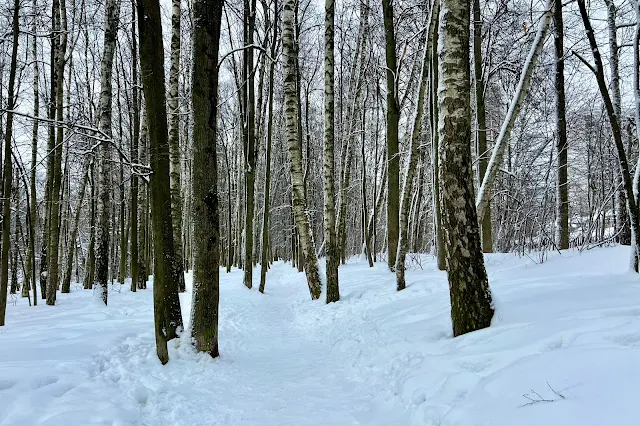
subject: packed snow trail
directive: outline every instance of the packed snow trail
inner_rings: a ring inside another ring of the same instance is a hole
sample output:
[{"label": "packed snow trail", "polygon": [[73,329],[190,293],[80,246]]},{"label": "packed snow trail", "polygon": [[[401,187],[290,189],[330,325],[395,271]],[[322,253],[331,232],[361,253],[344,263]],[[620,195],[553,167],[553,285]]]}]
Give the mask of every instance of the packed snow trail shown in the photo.
[{"label": "packed snow trail", "polygon": [[[309,332],[295,325],[291,299],[304,296],[304,288],[296,289],[287,279],[302,277],[288,265],[276,264],[270,273],[266,295],[242,286],[242,272],[221,273],[220,358],[213,360],[207,355],[194,353],[185,335],[180,341],[170,342],[170,363],[163,367],[156,361],[153,334],[151,288],[129,294],[126,285],[111,295],[107,309],[88,299],[89,292],[77,290],[70,295],[59,295],[57,309],[43,305],[33,308],[23,305],[12,307],[7,327],[1,328],[0,379],[0,425],[45,424],[67,426],[71,424],[142,425],[362,425],[407,424],[403,410],[376,400],[375,391],[365,382],[349,379],[343,370],[341,360],[333,358],[327,348],[310,338]],[[191,297],[190,292],[181,296],[184,320],[188,321]],[[24,325],[19,322],[24,315]]]},{"label": "packed snow trail", "polygon": [[[395,292],[395,277],[382,262],[370,269],[364,260],[353,259],[340,268],[341,301],[330,305],[310,300],[304,274],[278,261],[269,272],[265,295],[243,287],[241,271],[221,272],[220,324],[220,358],[194,352],[187,336],[170,342],[170,362],[162,367],[155,356],[151,288],[131,294],[127,285],[111,288],[108,308],[92,301],[91,292],[73,288],[71,294],[58,295],[58,306],[28,307],[25,299],[10,299],[5,327],[0,328],[0,426],[62,425],[128,425],[339,426],[360,425],[383,426],[423,425],[428,426],[637,426],[640,415],[640,276],[627,272],[629,247],[610,247],[580,253],[572,251],[524,256],[497,253],[485,257],[497,311],[491,327],[453,339],[451,335],[447,275],[437,269],[432,256],[408,257],[407,290]],[[188,293],[181,295],[184,320],[189,320],[191,276],[187,276]]]}]

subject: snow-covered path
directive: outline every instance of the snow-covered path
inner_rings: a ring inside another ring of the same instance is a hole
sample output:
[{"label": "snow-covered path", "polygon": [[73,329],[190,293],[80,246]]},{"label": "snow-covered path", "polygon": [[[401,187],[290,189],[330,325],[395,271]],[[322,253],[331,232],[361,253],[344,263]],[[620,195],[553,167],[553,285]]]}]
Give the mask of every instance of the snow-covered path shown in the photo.
[{"label": "snow-covered path", "polygon": [[[92,302],[91,293],[75,287],[69,295],[59,295],[57,307],[28,307],[25,299],[15,299],[8,307],[6,326],[0,329],[0,426],[148,425],[313,426],[397,426],[412,425],[437,426],[636,426],[640,417],[640,277],[627,271],[628,247],[610,247],[583,252],[549,253],[544,260],[507,254],[487,255],[486,262],[497,311],[490,328],[453,339],[451,333],[447,276],[437,269],[431,256],[416,257],[407,275],[407,290],[395,292],[395,277],[382,262],[371,268],[356,258],[340,268],[341,301],[330,305],[310,300],[304,276],[286,264],[276,263],[270,271],[265,295],[242,286],[242,271],[221,272],[220,325],[220,358],[194,353],[187,336],[170,342],[170,362],[162,367],[155,356],[151,289],[132,293],[116,285],[111,291],[108,308]],[[190,309],[190,279],[187,275],[188,292],[180,296],[185,320]]]},{"label": "snow-covered path", "polygon": [[[104,308],[91,301],[87,292],[78,290],[69,295],[60,295],[57,309],[43,305],[32,309],[21,302],[9,309],[8,326],[0,330],[0,425],[44,424],[68,426],[72,424],[216,425],[313,424],[338,425],[374,425],[407,424],[404,410],[377,400],[376,391],[360,378],[350,378],[343,367],[345,360],[336,358],[328,348],[310,336],[309,331],[296,323],[291,300],[306,301],[305,289],[295,288],[289,280],[300,281],[301,275],[293,272],[290,266],[278,264],[267,287],[267,294],[261,295],[242,286],[242,271],[221,275],[220,349],[221,357],[215,360],[192,352],[186,338],[171,343],[171,362],[163,368],[156,360],[153,346],[151,289],[132,294],[123,287],[120,293],[112,293],[109,308]],[[181,295],[184,319],[188,320],[190,293]]]}]

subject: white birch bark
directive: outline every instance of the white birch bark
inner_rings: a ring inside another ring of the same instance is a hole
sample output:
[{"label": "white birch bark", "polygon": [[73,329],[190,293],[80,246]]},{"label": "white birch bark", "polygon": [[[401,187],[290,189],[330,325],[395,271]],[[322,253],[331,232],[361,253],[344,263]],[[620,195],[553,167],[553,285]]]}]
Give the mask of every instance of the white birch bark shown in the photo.
[{"label": "white birch bark", "polygon": [[456,336],[490,326],[493,315],[492,299],[482,253],[479,228],[473,197],[473,182],[471,152],[471,122],[469,57],[470,3],[465,0],[443,0],[441,4],[438,47],[439,73],[438,108],[439,112],[438,131],[440,138],[440,170],[442,214],[442,226],[447,247],[446,254],[447,272],[450,292],[453,335]]},{"label": "white birch bark", "polygon": [[405,276],[405,267],[406,255],[409,245],[408,235],[409,221],[409,212],[411,205],[411,199],[413,191],[413,180],[419,156],[419,146],[425,100],[429,79],[430,57],[435,30],[435,17],[439,11],[438,2],[434,1],[427,19],[428,27],[428,35],[424,46],[420,81],[413,125],[411,133],[409,159],[407,164],[402,188],[400,208],[399,235],[395,268],[396,272],[397,286],[398,291],[402,290],[406,287]]},{"label": "white birch bark", "polygon": [[167,99],[169,126],[170,170],[171,202],[176,270],[179,291],[185,292],[183,254],[182,219],[181,156],[179,132],[180,119],[179,110],[179,82],[180,66],[181,32],[180,22],[181,18],[181,0],[172,0],[172,6],[171,25],[172,29],[171,38],[170,66],[169,77],[169,95]]},{"label": "white birch bark", "polygon": [[506,116],[501,127],[499,134],[495,142],[491,157],[476,198],[476,205],[478,216],[480,220],[484,217],[484,213],[489,199],[490,190],[496,177],[509,141],[510,135],[525,98],[530,85],[534,68],[539,58],[553,13],[552,6],[554,0],[547,0],[545,6],[545,11],[540,21],[536,36],[524,65],[517,88],[511,102]]},{"label": "white birch bark", "polygon": [[[100,147],[99,178],[99,189],[98,204],[99,224],[97,228],[96,273],[96,290],[103,303],[107,305],[108,291],[109,245],[110,234],[111,189],[109,184],[111,173],[111,165],[112,147],[110,143],[102,143]],[[104,49],[101,64],[101,89],[98,107],[99,120],[98,129],[110,139],[112,132],[112,74],[120,7],[118,0],[106,0],[106,15],[104,31]]]},{"label": "white birch bark", "polygon": [[314,242],[311,229],[304,187],[304,179],[302,165],[301,140],[297,91],[297,75],[296,58],[297,50],[295,46],[295,17],[297,6],[297,0],[285,0],[283,14],[283,33],[282,37],[285,111],[286,133],[286,138],[290,160],[290,170],[293,196],[292,202],[294,215],[305,263],[304,267],[307,277],[307,281],[312,299],[319,299],[321,292],[321,285]]}]

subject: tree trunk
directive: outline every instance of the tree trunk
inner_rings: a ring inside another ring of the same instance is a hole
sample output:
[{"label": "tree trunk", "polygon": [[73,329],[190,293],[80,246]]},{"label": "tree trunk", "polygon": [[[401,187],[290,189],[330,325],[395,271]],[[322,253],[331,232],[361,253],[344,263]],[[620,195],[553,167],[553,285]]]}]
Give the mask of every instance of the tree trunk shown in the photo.
[{"label": "tree trunk", "polygon": [[[38,294],[35,276],[36,265],[35,254],[35,234],[37,226],[36,171],[38,144],[38,132],[39,120],[33,120],[30,172],[29,233],[29,243],[27,259],[27,270],[31,272],[32,279],[33,297],[34,306],[37,306]],[[35,35],[37,31],[37,20],[34,19],[32,30],[34,32],[32,50],[34,59],[33,64],[33,90],[34,116],[39,117],[39,67],[37,47],[37,38]],[[37,10],[37,0],[33,0],[33,10]]]},{"label": "tree trunk", "polygon": [[[384,184],[386,181],[386,177],[387,169],[386,165],[383,165],[382,174],[380,181],[381,185],[377,194],[372,211],[371,215],[368,221],[368,229],[369,235],[373,235],[373,239],[371,251],[373,252],[375,261],[375,257],[377,244],[376,237],[377,239],[376,225],[378,213],[381,209],[384,198],[385,191],[384,188]],[[381,158],[386,158],[384,150]],[[375,193],[375,187],[374,190]]]},{"label": "tree trunk", "polygon": [[585,59],[578,55],[580,60],[587,64],[596,77],[600,93],[611,125],[613,137],[618,156],[618,160],[620,176],[624,187],[626,202],[626,207],[631,230],[632,239],[635,243],[636,252],[634,256],[639,257],[640,241],[640,234],[638,231],[638,214],[637,205],[634,195],[633,183],[631,177],[621,133],[619,118],[617,114],[605,80],[604,71],[601,58],[593,29],[590,23],[584,0],[578,0],[578,4],[583,23],[595,63],[595,67],[587,63]]},{"label": "tree trunk", "polygon": [[[269,262],[268,256],[269,234],[270,193],[271,157],[272,138],[274,117],[273,112],[274,83],[275,61],[271,61],[269,71],[268,104],[268,116],[266,141],[265,164],[264,201],[262,228],[261,267],[261,272],[259,290],[263,294],[266,282],[266,274]],[[275,58],[277,49],[278,31],[278,1],[274,0],[273,33],[271,44],[271,57]]]},{"label": "tree trunk", "polygon": [[[149,237],[148,227],[148,196],[149,186],[148,183],[141,188],[139,196],[139,240],[138,244],[139,268],[138,289],[146,289],[146,285],[149,271],[148,264],[148,246],[147,241]],[[146,165],[148,162],[148,134],[146,120],[146,111],[142,111],[141,129],[139,143],[139,162]]]},{"label": "tree trunk", "polygon": [[298,4],[295,0],[285,0],[283,12],[283,62],[286,133],[287,142],[290,160],[290,168],[293,198],[292,202],[296,225],[300,238],[304,261],[304,267],[307,277],[307,281],[312,299],[319,299],[321,292],[321,286],[314,241],[311,232],[310,219],[308,214],[304,188],[302,167],[301,138],[299,123],[299,109],[297,91],[297,71],[296,67],[297,55],[294,21]]},{"label": "tree trunk", "polygon": [[566,131],[566,116],[564,70],[564,31],[562,11],[562,3],[559,1],[555,3],[553,16],[555,29],[554,41],[555,53],[556,126],[557,138],[556,142],[557,162],[556,203],[556,218],[557,222],[556,229],[556,241],[559,249],[569,249],[569,213],[568,190],[568,143]]},{"label": "tree trunk", "polygon": [[94,164],[91,162],[90,169],[91,190],[90,199],[90,218],[89,231],[90,235],[89,246],[87,252],[87,259],[85,263],[86,267],[84,281],[84,289],[92,289],[95,275],[95,233],[96,205],[96,195],[95,191],[96,187],[95,181]]},{"label": "tree trunk", "polygon": [[[485,83],[482,71],[482,20],[479,0],[474,0],[473,5],[473,27],[474,77],[476,109],[476,137],[478,161],[478,170],[480,184],[487,170],[487,136],[484,91],[484,87]],[[485,253],[489,253],[493,252],[492,234],[491,209],[490,202],[488,202],[486,208],[486,212],[482,220],[481,225],[482,248]]]},{"label": "tree trunk", "polygon": [[[56,294],[59,283],[59,264],[58,260],[59,254],[60,230],[60,215],[62,172],[62,150],[64,135],[64,126],[57,126],[55,134],[55,143],[54,148],[50,155],[53,157],[51,185],[48,241],[47,258],[48,267],[47,282],[47,305],[55,305]],[[59,31],[60,42],[55,49],[55,83],[52,77],[52,83],[56,86],[54,99],[55,105],[55,119],[60,123],[63,119],[63,108],[64,72],[67,41],[67,28],[66,5],[65,0],[53,0],[55,28]],[[50,138],[54,137],[52,133]]]},{"label": "tree trunk", "polygon": [[59,4],[58,0],[53,0],[52,4],[51,27],[52,32],[51,37],[50,60],[50,91],[47,110],[48,118],[51,120],[48,126],[48,138],[46,164],[46,181],[44,205],[45,215],[42,236],[40,263],[40,273],[41,295],[43,299],[47,299],[47,284],[49,276],[50,234],[52,205],[54,204],[52,192],[54,177],[56,142],[55,127],[54,122],[56,118],[57,68],[56,61],[59,48],[59,43],[58,36],[60,33],[58,26],[59,14]]},{"label": "tree trunk", "polygon": [[[440,194],[440,147],[440,143],[438,127],[439,118],[438,95],[439,77],[438,73],[439,65],[437,41],[435,39],[432,46],[431,69],[430,112],[431,120],[432,157],[433,161],[433,198],[432,202],[433,210],[434,242],[438,269],[442,271],[446,270],[446,258],[445,260],[446,248],[444,242],[444,232],[442,228],[442,206]],[[439,25],[439,16],[435,16],[437,28]],[[440,35],[436,30],[435,37],[439,39]]]},{"label": "tree trunk", "polygon": [[[362,164],[361,177],[362,182],[361,185],[362,209],[362,229],[363,254],[366,255],[369,267],[373,267],[373,257],[371,251],[371,241],[368,223],[367,187],[366,183],[367,179],[366,158],[366,151],[365,147],[366,135],[366,107],[362,115],[361,142],[361,160]],[[367,90],[364,103],[366,106],[368,103],[368,99],[369,91]]]},{"label": "tree trunk", "polygon": [[[106,306],[108,298],[108,288],[110,229],[111,197],[111,188],[110,184],[112,147],[110,142],[103,142],[100,146],[99,180],[98,213],[100,218],[97,230],[96,275],[96,284],[99,296]],[[98,108],[99,120],[98,128],[107,138],[111,139],[112,103],[112,73],[120,6],[118,0],[107,0],[105,16],[104,39],[104,50],[101,65],[101,90]]]},{"label": "tree trunk", "polygon": [[382,0],[382,7],[385,36],[387,102],[387,160],[388,164],[387,199],[387,229],[388,263],[389,267],[392,271],[396,263],[396,254],[399,236],[399,183],[400,179],[399,138],[398,132],[400,113],[396,90],[397,86],[396,78],[397,72],[396,45],[395,37],[393,4],[392,0]]},{"label": "tree trunk", "polygon": [[80,192],[78,198],[78,202],[73,222],[73,226],[69,242],[66,263],[65,273],[62,284],[61,293],[69,293],[73,266],[73,262],[77,239],[79,223],[88,180],[90,159],[86,159],[83,168],[83,179],[80,188]]},{"label": "tree trunk", "polygon": [[396,268],[397,291],[401,291],[406,287],[405,272],[405,266],[406,256],[409,246],[409,240],[408,236],[409,226],[409,214],[411,198],[413,194],[413,182],[416,168],[420,154],[419,151],[420,135],[422,128],[422,122],[426,93],[429,80],[430,54],[434,38],[436,21],[435,17],[439,10],[437,0],[432,3],[428,19],[428,35],[424,46],[420,82],[418,93],[418,97],[415,108],[415,115],[411,134],[409,158],[407,163],[402,191],[400,211],[400,233],[397,251],[395,270]]},{"label": "tree trunk", "polygon": [[19,36],[19,16],[20,4],[19,0],[14,0],[13,10],[12,33],[12,48],[9,80],[7,102],[7,117],[4,142],[3,196],[2,240],[0,274],[0,326],[5,326],[9,264],[9,257],[11,222],[11,210],[12,170],[13,114],[12,112],[16,105],[15,96],[15,84],[17,65],[18,46]]},{"label": "tree trunk", "polygon": [[193,167],[193,210],[195,249],[195,255],[193,289],[193,304],[191,318],[191,333],[197,350],[209,353],[213,358],[218,356],[219,257],[219,212],[217,188],[217,155],[216,151],[218,98],[217,94],[219,69],[217,62],[219,47],[221,17],[223,4],[223,0],[196,0],[194,6],[194,56],[201,59],[194,61],[193,74],[192,102],[194,118],[193,139],[194,160]]},{"label": "tree trunk", "polygon": [[180,48],[181,44],[181,32],[180,28],[181,12],[181,0],[172,0],[171,32],[171,45],[169,83],[169,96],[167,100],[169,119],[169,143],[171,160],[170,167],[171,195],[171,204],[173,227],[173,235],[175,254],[175,266],[179,292],[185,292],[182,231],[182,216],[181,155],[179,133],[180,114],[179,103]]},{"label": "tree trunk", "polygon": [[[244,283],[247,288],[252,288],[253,266],[253,230],[255,195],[255,174],[256,162],[255,147],[256,143],[255,132],[255,108],[254,75],[253,69],[254,65],[253,48],[245,48],[243,57],[244,67],[243,79],[245,87],[243,100],[245,104],[245,119],[244,128],[245,156],[244,167],[246,202],[245,222],[244,263]],[[244,30],[244,41],[246,46],[253,45],[255,26],[256,0],[244,0],[245,25]]]},{"label": "tree trunk", "polygon": [[[616,20],[617,10],[616,6],[612,0],[604,0],[607,7],[608,41],[609,42],[610,58],[609,64],[610,70],[610,84],[611,98],[614,110],[618,118],[619,123],[622,123],[621,97],[620,88],[619,59],[619,48],[617,38],[617,29]],[[626,210],[626,197],[621,177],[617,175],[618,190],[616,192],[617,207],[615,211],[617,227],[615,230],[618,234],[618,242],[623,245],[630,245],[632,239],[629,224],[629,217]]]},{"label": "tree trunk", "polygon": [[533,71],[542,50],[545,38],[553,12],[552,4],[554,0],[547,0],[544,10],[545,10],[537,31],[536,36],[522,70],[519,82],[514,95],[512,99],[506,116],[494,145],[491,157],[476,198],[476,207],[479,219],[483,219],[490,199],[490,191],[499,169],[516,119],[520,111],[531,82]]},{"label": "tree trunk", "polygon": [[224,151],[225,156],[225,160],[227,172],[227,189],[228,187],[227,196],[228,209],[227,222],[228,225],[227,230],[227,259],[226,272],[230,274],[234,258],[233,254],[234,250],[233,238],[232,219],[232,208],[231,197],[232,187],[231,174],[232,170],[230,166],[229,159],[229,154],[227,148]]},{"label": "tree trunk", "polygon": [[[12,186],[11,191],[11,197],[15,206],[16,213],[14,216],[13,243],[10,248],[11,254],[10,265],[11,275],[10,294],[17,294],[19,289],[18,276],[18,263],[19,241],[21,226],[20,227],[21,220],[18,213],[20,210],[20,199],[19,176],[20,175],[16,174],[15,181]],[[26,296],[30,295],[27,291]]]},{"label": "tree trunk", "polygon": [[182,321],[178,291],[178,279],[175,267],[175,259],[173,239],[169,168],[169,149],[165,92],[157,88],[164,88],[164,54],[162,40],[162,29],[159,0],[140,0],[137,9],[140,40],[141,75],[147,114],[147,121],[150,143],[150,164],[153,173],[150,182],[152,213],[151,217],[153,237],[154,261],[153,265],[154,283],[154,318],[156,329],[157,356],[164,365],[168,360],[166,341],[176,337],[178,330],[182,328]]},{"label": "tree trunk", "polygon": [[324,131],[324,223],[326,262],[326,304],[340,300],[338,274],[339,255],[336,238],[335,218],[335,187],[334,178],[335,174],[334,135],[335,131],[334,126],[335,119],[334,114],[335,107],[334,94],[335,65],[334,42],[334,35],[335,5],[334,0],[325,0],[325,31],[324,86],[324,110],[325,114]]},{"label": "tree trunk", "polygon": [[[133,81],[132,86],[132,125],[133,129],[131,143],[130,155],[132,163],[136,164],[138,161],[138,150],[140,123],[139,91],[138,86],[138,57],[136,27],[136,9],[135,4],[136,0],[132,0],[132,26],[131,30],[132,38],[132,77]],[[131,260],[131,291],[135,293],[138,286],[139,276],[138,228],[138,177],[136,173],[135,166],[132,166],[131,173],[131,238],[130,242]]]},{"label": "tree trunk", "polygon": [[[119,254],[118,281],[120,285],[124,284],[127,271],[127,256],[128,252],[127,248],[128,244],[127,209],[127,204],[125,188],[124,171],[124,159],[120,155],[118,183],[119,191],[119,245]],[[124,152],[123,138],[123,116],[124,114],[121,103],[121,90],[120,75],[117,71],[116,66],[116,79],[118,88],[116,97],[117,101],[118,121],[118,134],[119,148],[120,152]]]},{"label": "tree trunk", "polygon": [[[640,138],[640,2],[636,1],[634,4],[634,9],[636,18],[636,22],[634,34],[633,55],[633,88],[635,108],[635,116],[636,134]],[[637,207],[639,203],[640,183],[640,154],[636,164],[633,180],[633,184],[634,200]],[[639,271],[638,258],[636,254],[638,250],[635,239],[632,239],[631,256],[631,268],[637,272]],[[640,224],[636,224],[636,230]]]},{"label": "tree trunk", "polygon": [[453,335],[457,336],[489,326],[494,313],[488,280],[484,264],[477,218],[473,197],[472,165],[470,147],[471,141],[469,47],[469,3],[461,0],[443,0],[441,4],[439,31],[440,86],[438,92],[438,104],[441,117],[438,128],[440,136],[440,172],[443,227],[447,244],[446,259],[450,292]]}]

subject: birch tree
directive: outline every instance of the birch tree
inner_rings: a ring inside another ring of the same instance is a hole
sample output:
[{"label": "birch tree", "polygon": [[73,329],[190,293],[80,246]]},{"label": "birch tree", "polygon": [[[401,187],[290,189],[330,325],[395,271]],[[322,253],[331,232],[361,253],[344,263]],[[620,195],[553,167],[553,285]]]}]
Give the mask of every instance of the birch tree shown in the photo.
[{"label": "birch tree", "polygon": [[91,159],[87,159],[83,165],[82,180],[78,197],[78,204],[74,216],[68,250],[66,260],[66,266],[64,271],[64,275],[61,288],[61,293],[69,293],[70,289],[71,279],[73,271],[73,261],[76,249],[79,225],[82,209],[84,199],[89,176],[89,167]]},{"label": "birch tree", "polygon": [[97,230],[96,269],[96,288],[102,302],[107,305],[108,297],[109,250],[110,234],[111,188],[109,182],[111,173],[112,139],[112,74],[120,7],[119,0],[108,0],[106,4],[104,35],[104,50],[101,63],[101,88],[98,108],[99,120],[98,128],[107,140],[100,144],[99,183],[98,207],[99,223]]},{"label": "birch tree", "polygon": [[[614,110],[620,123],[622,123],[622,105],[620,83],[620,75],[618,35],[617,34],[618,28],[616,23],[617,9],[613,0],[605,0],[605,4],[607,8],[607,17],[608,37],[609,51],[610,87],[611,99]],[[617,204],[615,209],[618,240],[622,245],[630,245],[632,238],[626,204],[626,196],[622,181],[623,178],[617,173],[616,178],[618,185],[618,191],[616,191],[616,198]]]},{"label": "birch tree", "polygon": [[178,280],[178,288],[180,292],[185,292],[182,232],[182,207],[181,168],[180,131],[179,125],[180,121],[179,96],[180,55],[181,43],[181,0],[172,0],[170,69],[169,74],[169,94],[167,102],[169,121],[169,144],[171,160],[170,165],[171,195],[171,205],[173,224],[173,236],[175,251],[175,260],[176,276]]},{"label": "birch tree", "polygon": [[470,147],[471,137],[471,127],[469,51],[470,32],[469,28],[470,12],[469,2],[460,0],[442,0],[440,13],[438,54],[439,58],[439,80],[438,101],[439,115],[438,130],[440,142],[440,168],[441,190],[440,195],[443,208],[443,223],[445,242],[447,246],[446,255],[448,279],[450,291],[453,334],[457,336],[489,326],[493,315],[492,299],[482,253],[476,210],[473,200],[472,167]]},{"label": "birch tree", "polygon": [[531,83],[531,79],[535,65],[540,55],[552,16],[553,12],[552,6],[554,0],[547,0],[545,6],[545,11],[540,21],[536,35],[522,70],[516,91],[510,103],[507,114],[503,122],[498,136],[494,144],[491,157],[476,197],[476,207],[479,219],[484,219],[485,210],[490,198],[490,189],[494,181],[502,162],[503,157],[508,145],[509,139],[516,119],[523,105],[524,100]]},{"label": "birch tree", "polygon": [[283,62],[286,134],[287,146],[289,152],[291,181],[293,195],[292,206],[304,261],[304,268],[307,278],[307,282],[312,299],[319,299],[321,292],[321,284],[318,267],[314,240],[312,235],[305,194],[302,166],[301,139],[299,110],[299,99],[297,95],[297,53],[295,31],[295,17],[298,5],[296,0],[285,0],[283,4],[283,33],[282,37],[283,51]]},{"label": "birch tree", "polygon": [[408,235],[409,227],[409,213],[411,197],[413,192],[413,182],[419,155],[419,145],[422,126],[422,122],[429,79],[430,53],[435,31],[435,17],[439,9],[435,0],[431,6],[426,26],[428,36],[423,48],[422,64],[418,92],[418,98],[416,104],[410,139],[409,158],[405,170],[402,190],[400,210],[400,232],[395,266],[397,286],[397,290],[400,291],[406,287],[405,272],[405,267],[406,255],[409,248],[409,239]]},{"label": "birch tree", "polygon": [[[55,305],[56,294],[59,283],[59,268],[60,216],[62,172],[62,157],[64,130],[62,124],[55,127],[50,126],[49,131],[50,144],[52,148],[49,155],[53,158],[48,162],[51,169],[48,185],[50,185],[49,222],[47,256],[47,288],[46,301],[47,305]],[[66,0],[53,0],[53,29],[58,35],[53,34],[56,40],[52,49],[53,55],[51,83],[52,87],[51,106],[51,118],[58,122],[63,122],[63,109],[64,71],[65,67],[68,35],[67,20]]]}]

